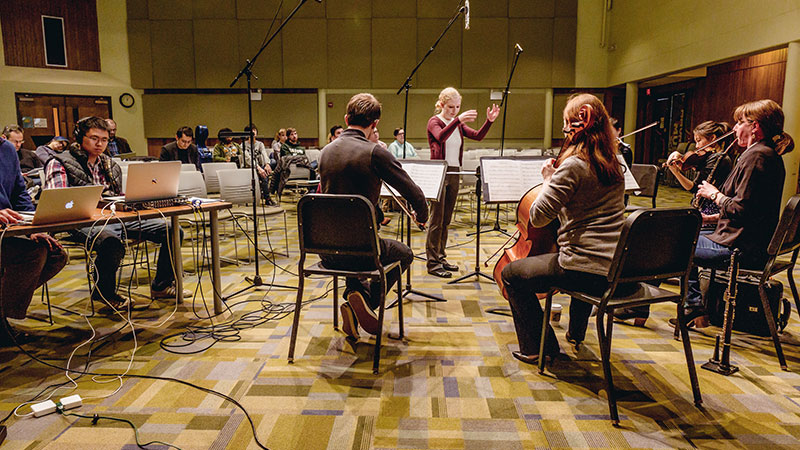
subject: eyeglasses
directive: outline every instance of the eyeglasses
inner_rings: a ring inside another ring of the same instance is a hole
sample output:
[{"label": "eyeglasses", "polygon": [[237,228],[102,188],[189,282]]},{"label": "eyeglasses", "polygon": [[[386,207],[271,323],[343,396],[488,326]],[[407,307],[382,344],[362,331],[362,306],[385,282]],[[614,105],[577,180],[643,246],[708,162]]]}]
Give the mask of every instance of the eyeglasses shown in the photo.
[{"label": "eyeglasses", "polygon": [[90,136],[86,136],[86,138],[90,140],[93,144],[94,143],[100,142],[106,144],[110,141],[108,137]]}]

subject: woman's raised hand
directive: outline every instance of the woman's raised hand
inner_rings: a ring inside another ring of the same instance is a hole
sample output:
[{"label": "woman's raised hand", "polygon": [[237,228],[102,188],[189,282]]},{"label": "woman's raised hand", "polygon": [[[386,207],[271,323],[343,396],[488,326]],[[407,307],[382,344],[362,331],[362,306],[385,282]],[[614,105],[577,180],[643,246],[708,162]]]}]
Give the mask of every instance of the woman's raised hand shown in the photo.
[{"label": "woman's raised hand", "polygon": [[499,111],[500,111],[499,107],[495,104],[493,104],[491,108],[487,107],[487,118],[490,122],[494,122],[499,115]]},{"label": "woman's raised hand", "polygon": [[477,116],[477,111],[475,110],[469,110],[462,113],[458,116],[459,121],[463,123],[472,122],[476,120]]}]

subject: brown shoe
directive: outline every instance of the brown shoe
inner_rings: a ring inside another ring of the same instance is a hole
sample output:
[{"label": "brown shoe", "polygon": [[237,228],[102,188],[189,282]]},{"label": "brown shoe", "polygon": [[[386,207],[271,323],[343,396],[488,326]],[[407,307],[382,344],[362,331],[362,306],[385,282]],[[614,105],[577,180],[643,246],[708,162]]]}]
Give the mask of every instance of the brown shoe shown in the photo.
[{"label": "brown shoe", "polygon": [[370,308],[361,292],[354,290],[347,293],[347,300],[359,323],[364,330],[370,334],[374,335],[378,334],[379,324],[378,318],[374,311]]},{"label": "brown shoe", "polygon": [[358,323],[357,319],[352,309],[348,303],[343,303],[340,307],[342,318],[342,330],[348,337],[356,340],[359,338]]}]

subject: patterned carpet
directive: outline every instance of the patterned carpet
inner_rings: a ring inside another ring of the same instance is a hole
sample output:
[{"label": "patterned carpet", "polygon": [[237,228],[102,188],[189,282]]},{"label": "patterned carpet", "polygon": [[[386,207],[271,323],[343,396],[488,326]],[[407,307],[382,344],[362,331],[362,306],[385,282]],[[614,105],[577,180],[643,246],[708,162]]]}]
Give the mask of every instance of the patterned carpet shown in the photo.
[{"label": "patterned carpet", "polygon": [[[487,309],[506,305],[493,282],[471,280],[452,286],[426,274],[422,260],[412,266],[413,289],[445,298],[447,302],[430,302],[413,295],[405,300],[406,340],[384,339],[380,375],[372,375],[372,340],[363,338],[353,346],[332,328],[330,282],[319,277],[307,281],[294,365],[286,364],[295,291],[288,290],[252,291],[229,301],[230,310],[216,319],[201,319],[211,307],[211,285],[204,271],[200,295],[178,307],[175,315],[162,325],[176,305],[161,301],[133,314],[136,341],[123,320],[103,310],[90,319],[53,309],[53,326],[47,322],[47,306],[36,297],[27,320],[12,323],[37,337],[24,348],[53,365],[63,366],[73,350],[91,337],[90,321],[97,334],[90,345],[79,348],[71,367],[105,373],[129,373],[180,379],[233,397],[250,413],[259,440],[269,449],[392,449],[677,448],[800,448],[800,327],[794,317],[782,337],[790,371],[781,371],[770,340],[734,332],[732,359],[741,371],[728,378],[697,368],[704,407],[694,407],[681,343],[674,340],[667,319],[674,315],[674,306],[655,306],[645,329],[616,324],[612,344],[613,370],[622,421],[617,429],[609,421],[595,328],[592,321],[585,343],[578,352],[563,339],[568,317],[563,316],[555,331],[568,358],[551,365],[544,376],[510,356],[517,345],[511,318],[487,313]],[[258,449],[249,423],[242,410],[219,397],[177,382],[125,377],[121,387],[116,378],[78,377],[77,388],[63,388],[53,395],[54,400],[77,393],[86,400],[76,413],[126,418],[138,426],[141,442],[159,440],[184,449]],[[133,431],[127,424],[55,415],[9,419],[5,449],[137,449]],[[52,384],[66,383],[65,371],[44,367],[16,349],[1,349],[0,410],[4,415]],[[49,284],[53,305],[87,308],[87,291],[83,261],[76,252],[70,265]],[[451,232],[449,257],[466,274],[475,266],[474,220],[467,199],[459,207]],[[293,199],[287,195],[289,256],[275,255],[279,269],[262,259],[260,269],[266,282],[296,286],[297,238]],[[253,264],[223,265],[222,288],[227,295],[246,285],[243,277],[254,274]],[[717,327],[691,333],[697,365],[710,358]],[[658,206],[687,205],[689,195],[674,188],[661,188]],[[173,353],[161,347],[162,338],[184,332],[188,326],[206,327],[217,324],[213,341],[208,329],[195,329],[197,341],[184,343],[180,335],[166,339]],[[499,232],[482,234],[481,262],[506,240]],[[270,237],[278,253],[286,247],[280,216],[270,216]],[[194,271],[190,239],[184,241],[185,270]],[[424,255],[424,234],[415,231],[412,248]],[[509,230],[513,210],[500,210],[500,224]],[[223,235],[223,255],[234,256],[233,239]],[[396,308],[386,314],[392,336],[397,332]],[[195,288],[198,274],[186,273],[186,287]],[[139,271],[142,287],[135,291],[147,295],[145,271]],[[239,232],[238,253],[246,257],[245,239]],[[382,233],[393,237],[399,216]],[[490,225],[495,219],[494,209],[483,219]],[[222,327],[234,317],[241,319],[232,327]],[[134,295],[140,305],[146,303],[142,295]],[[792,297],[784,278],[785,296]],[[568,298],[555,298],[566,306]]]}]

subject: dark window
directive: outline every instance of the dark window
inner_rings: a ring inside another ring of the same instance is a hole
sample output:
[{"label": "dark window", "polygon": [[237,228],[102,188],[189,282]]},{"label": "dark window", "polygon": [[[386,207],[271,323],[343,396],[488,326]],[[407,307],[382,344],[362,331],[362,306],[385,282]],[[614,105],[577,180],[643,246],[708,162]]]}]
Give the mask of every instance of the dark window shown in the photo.
[{"label": "dark window", "polygon": [[53,66],[66,67],[67,65],[64,32],[64,18],[42,15],[42,21],[44,40],[46,65]]}]

